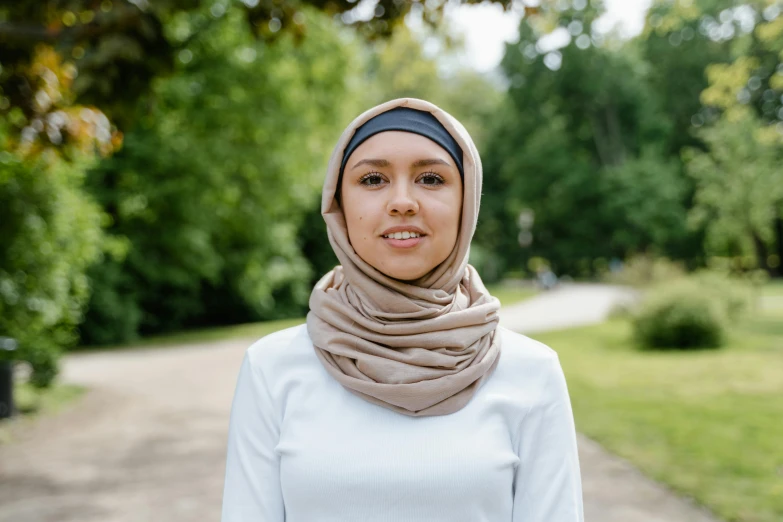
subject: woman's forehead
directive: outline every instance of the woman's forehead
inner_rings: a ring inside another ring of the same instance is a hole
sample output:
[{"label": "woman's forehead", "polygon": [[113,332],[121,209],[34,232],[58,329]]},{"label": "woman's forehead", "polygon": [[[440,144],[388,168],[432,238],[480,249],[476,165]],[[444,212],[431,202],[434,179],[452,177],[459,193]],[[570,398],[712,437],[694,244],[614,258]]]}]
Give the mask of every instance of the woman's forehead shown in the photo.
[{"label": "woman's forehead", "polygon": [[439,159],[456,168],[454,161],[446,150],[429,138],[418,134],[402,131],[385,131],[372,136],[358,146],[351,155],[348,162],[348,168],[352,168],[356,161],[369,158],[383,160],[393,163],[400,160],[407,161],[415,161],[425,159]]}]

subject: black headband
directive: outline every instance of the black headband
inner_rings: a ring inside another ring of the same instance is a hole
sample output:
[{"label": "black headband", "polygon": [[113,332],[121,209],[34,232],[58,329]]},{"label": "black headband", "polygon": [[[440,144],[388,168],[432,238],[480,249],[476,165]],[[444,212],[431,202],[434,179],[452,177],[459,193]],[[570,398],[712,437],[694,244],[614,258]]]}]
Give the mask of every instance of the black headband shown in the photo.
[{"label": "black headband", "polygon": [[338,183],[338,187],[340,186],[345,166],[349,157],[359,145],[375,134],[386,131],[404,131],[419,134],[432,140],[448,152],[454,160],[459,170],[460,176],[464,179],[462,159],[463,154],[462,150],[456,141],[440,122],[429,112],[403,107],[398,107],[377,115],[360,126],[355,132],[345,149],[343,156]]}]

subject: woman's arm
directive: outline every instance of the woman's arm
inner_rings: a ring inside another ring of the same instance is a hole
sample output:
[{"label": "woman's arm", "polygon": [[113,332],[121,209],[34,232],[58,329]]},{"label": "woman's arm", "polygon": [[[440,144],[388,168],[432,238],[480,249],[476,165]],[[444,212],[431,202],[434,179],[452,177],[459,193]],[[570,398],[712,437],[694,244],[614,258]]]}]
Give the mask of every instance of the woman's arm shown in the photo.
[{"label": "woman's arm", "polygon": [[245,354],[239,373],[230,415],[225,478],[221,522],[284,522],[285,514],[279,478],[279,456],[273,451],[279,440],[279,424],[272,400],[261,372],[255,368],[251,361],[250,351]]},{"label": "woman's arm", "polygon": [[572,410],[564,376],[558,359],[555,355],[549,362],[547,368],[546,383],[542,390],[542,395],[523,419],[517,441],[517,453],[520,461],[515,474],[512,522],[583,522],[583,510],[580,472]]}]

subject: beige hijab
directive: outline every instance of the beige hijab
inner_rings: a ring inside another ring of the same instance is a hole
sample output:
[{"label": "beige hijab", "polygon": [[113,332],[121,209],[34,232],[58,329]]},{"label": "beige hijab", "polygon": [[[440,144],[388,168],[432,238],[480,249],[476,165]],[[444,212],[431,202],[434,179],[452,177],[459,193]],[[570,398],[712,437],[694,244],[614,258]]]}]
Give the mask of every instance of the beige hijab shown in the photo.
[{"label": "beige hijab", "polygon": [[[479,155],[467,131],[455,118],[429,102],[413,98],[400,98],[371,108],[356,118],[342,134],[330,158],[322,196],[322,214],[327,224],[329,240],[341,264],[322,278],[312,291],[306,325],[316,353],[328,372],[347,389],[368,401],[409,416],[430,416],[450,414],[464,407],[484,381],[492,374],[499,360],[500,348],[495,330],[498,322],[499,301],[489,294],[475,269],[468,264],[470,243],[476,227],[482,184],[482,169]],[[464,186],[461,226],[455,247],[447,259],[419,280],[404,282],[384,275],[359,257],[349,241],[344,215],[335,196],[343,152],[356,129],[378,114],[400,106],[431,112],[455,139],[463,151]]]}]

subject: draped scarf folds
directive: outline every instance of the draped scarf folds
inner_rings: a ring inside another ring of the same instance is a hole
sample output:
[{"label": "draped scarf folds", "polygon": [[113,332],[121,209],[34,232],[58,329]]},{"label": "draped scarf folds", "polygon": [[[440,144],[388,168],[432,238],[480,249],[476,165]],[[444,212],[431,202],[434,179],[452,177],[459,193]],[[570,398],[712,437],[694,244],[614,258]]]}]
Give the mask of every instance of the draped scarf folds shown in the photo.
[{"label": "draped scarf folds", "polygon": [[[476,226],[481,192],[482,172],[479,155],[469,134],[455,118],[431,103],[413,98],[401,98],[373,107],[356,118],[343,133],[331,155],[323,191],[321,212],[326,222],[330,242],[341,264],[322,278],[315,286],[310,297],[307,329],[318,357],[330,375],[351,392],[373,403],[410,416],[429,416],[450,414],[464,407],[497,366],[501,352],[497,333],[499,301],[489,294],[475,269],[468,264],[470,244]],[[343,151],[357,128],[376,115],[399,106],[431,112],[457,141],[463,151],[463,198],[461,224],[456,244],[446,260],[418,280],[406,282],[388,277],[361,259],[351,247],[343,214],[335,195]]]}]

